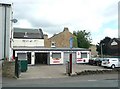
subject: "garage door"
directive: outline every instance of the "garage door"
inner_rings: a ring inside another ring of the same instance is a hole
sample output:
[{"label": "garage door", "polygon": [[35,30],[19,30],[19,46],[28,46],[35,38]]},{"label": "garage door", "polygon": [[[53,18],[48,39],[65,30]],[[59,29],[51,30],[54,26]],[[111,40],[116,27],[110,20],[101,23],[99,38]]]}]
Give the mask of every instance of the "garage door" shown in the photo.
[{"label": "garage door", "polygon": [[[64,58],[63,56],[64,64],[67,63],[65,62],[69,60],[69,54],[71,53],[67,52],[64,52]],[[76,63],[76,52],[73,52],[72,55],[72,63]]]}]

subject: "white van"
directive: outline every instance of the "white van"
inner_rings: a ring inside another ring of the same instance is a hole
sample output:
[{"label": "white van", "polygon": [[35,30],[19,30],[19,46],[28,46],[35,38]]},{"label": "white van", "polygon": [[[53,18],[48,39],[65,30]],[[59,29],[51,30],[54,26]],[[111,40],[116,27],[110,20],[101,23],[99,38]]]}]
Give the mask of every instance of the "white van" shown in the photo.
[{"label": "white van", "polygon": [[102,61],[102,66],[105,67],[111,67],[113,69],[116,67],[120,67],[120,58],[104,58]]}]

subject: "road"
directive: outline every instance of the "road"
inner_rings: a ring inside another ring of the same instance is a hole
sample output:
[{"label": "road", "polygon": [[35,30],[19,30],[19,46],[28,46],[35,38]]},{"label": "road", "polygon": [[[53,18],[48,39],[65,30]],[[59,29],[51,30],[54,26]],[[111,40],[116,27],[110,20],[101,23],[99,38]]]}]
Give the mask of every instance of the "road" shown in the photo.
[{"label": "road", "polygon": [[11,79],[3,78],[3,87],[118,87],[118,74],[103,74],[105,75],[100,74],[98,75],[91,75],[77,76],[73,77],[59,78],[48,78],[32,79]]}]

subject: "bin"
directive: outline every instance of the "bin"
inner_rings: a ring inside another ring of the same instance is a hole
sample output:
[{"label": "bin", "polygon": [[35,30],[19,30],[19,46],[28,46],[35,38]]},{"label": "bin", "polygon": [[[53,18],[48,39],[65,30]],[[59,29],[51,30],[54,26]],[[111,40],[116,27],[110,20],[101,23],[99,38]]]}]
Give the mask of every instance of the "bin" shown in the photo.
[{"label": "bin", "polygon": [[21,65],[20,60],[18,60],[17,56],[15,59],[15,75],[18,79],[21,73]]},{"label": "bin", "polygon": [[26,72],[28,68],[28,61],[26,60],[20,60],[21,68],[21,72]]}]

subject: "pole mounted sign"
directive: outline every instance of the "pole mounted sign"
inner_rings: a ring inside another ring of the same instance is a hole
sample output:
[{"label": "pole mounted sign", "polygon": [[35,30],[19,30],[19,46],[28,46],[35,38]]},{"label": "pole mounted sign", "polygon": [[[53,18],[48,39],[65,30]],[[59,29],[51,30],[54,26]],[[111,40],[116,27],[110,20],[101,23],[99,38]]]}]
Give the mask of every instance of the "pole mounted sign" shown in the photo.
[{"label": "pole mounted sign", "polygon": [[69,40],[70,44],[70,48],[74,47],[73,46],[73,38],[71,36]]}]

